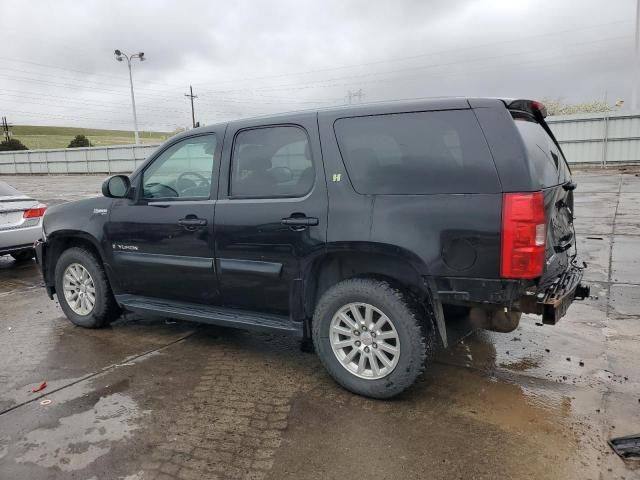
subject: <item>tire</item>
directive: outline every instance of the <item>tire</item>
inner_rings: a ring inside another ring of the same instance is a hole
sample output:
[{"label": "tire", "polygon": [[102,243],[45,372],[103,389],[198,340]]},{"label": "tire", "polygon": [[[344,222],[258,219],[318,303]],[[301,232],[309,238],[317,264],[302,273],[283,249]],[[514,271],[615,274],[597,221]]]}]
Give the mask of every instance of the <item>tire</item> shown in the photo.
[{"label": "tire", "polygon": [[35,257],[35,250],[33,249],[26,249],[28,250],[23,250],[9,254],[18,262],[25,262],[31,260]]},{"label": "tire", "polygon": [[[61,307],[68,319],[76,325],[87,328],[100,328],[109,324],[120,315],[120,310],[114,298],[102,264],[93,253],[81,247],[72,247],[61,254],[56,264],[55,273],[55,283],[57,296]],[[92,308],[88,312],[79,311],[70,304],[64,289],[64,276],[69,266],[75,271],[85,269],[93,283],[94,295],[95,300]]]},{"label": "tire", "polygon": [[[316,307],[313,318],[312,333],[315,349],[323,365],[336,382],[351,392],[371,398],[386,399],[398,395],[413,384],[425,368],[426,361],[431,358],[436,346],[436,331],[429,311],[414,301],[410,295],[384,281],[358,278],[343,281],[330,288],[321,298]],[[382,314],[386,315],[391,324],[391,331],[386,325],[387,331],[359,330],[359,335],[350,337],[334,332],[342,330],[347,323],[335,324],[345,317],[338,314],[348,308],[351,313],[345,313],[350,320],[354,320],[353,303],[359,310],[361,319],[367,312],[367,305],[372,307],[373,315],[371,325],[378,325],[377,319],[383,319]],[[365,348],[357,353],[348,367],[344,366],[355,349],[358,341],[354,341],[353,348],[348,346],[337,352],[333,348],[357,338],[361,339],[358,349]],[[392,357],[384,352],[394,341],[399,348],[397,355]],[[371,345],[365,355],[370,357],[364,363],[365,368],[360,374],[360,357],[366,349],[366,345]],[[380,358],[380,353],[385,355],[391,366],[385,367]],[[379,371],[377,375],[371,362],[373,357]],[[384,333],[387,340],[380,340]],[[343,354],[342,361],[337,358]]]}]

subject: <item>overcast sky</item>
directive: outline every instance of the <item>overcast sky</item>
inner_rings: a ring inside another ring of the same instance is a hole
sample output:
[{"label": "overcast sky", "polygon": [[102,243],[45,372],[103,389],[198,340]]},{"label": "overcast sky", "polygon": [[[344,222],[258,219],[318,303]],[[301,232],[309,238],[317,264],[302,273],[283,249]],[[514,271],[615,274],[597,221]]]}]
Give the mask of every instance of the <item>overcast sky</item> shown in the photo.
[{"label": "overcast sky", "polygon": [[140,1],[40,1],[4,2],[0,19],[4,47],[0,52],[0,113],[16,124],[59,125],[121,129],[132,129],[127,65],[116,61],[113,52],[116,47],[128,53],[144,51],[147,62],[134,61],[133,72],[140,129],[170,131],[190,124],[190,106],[185,95],[191,83],[194,88],[197,120],[207,124],[243,116],[344,104],[349,91],[363,90],[363,102],[447,95],[540,98],[561,98],[570,103],[608,98],[611,103],[623,98],[630,105],[632,83],[636,0],[330,0]]}]

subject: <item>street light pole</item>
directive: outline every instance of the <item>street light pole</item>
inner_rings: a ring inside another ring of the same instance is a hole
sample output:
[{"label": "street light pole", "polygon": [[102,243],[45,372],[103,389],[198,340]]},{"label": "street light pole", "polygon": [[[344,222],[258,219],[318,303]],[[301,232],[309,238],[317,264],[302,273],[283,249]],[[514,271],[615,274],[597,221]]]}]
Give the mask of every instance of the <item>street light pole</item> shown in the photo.
[{"label": "street light pole", "polygon": [[637,0],[636,5],[635,39],[635,44],[633,68],[633,75],[632,80],[633,84],[632,91],[632,109],[634,112],[638,110],[638,91],[640,79],[640,0]]},{"label": "street light pole", "polygon": [[134,93],[132,76],[131,65],[130,59],[127,59],[128,68],[129,72],[130,84],[130,89],[132,106],[133,114],[134,128],[135,144],[139,144],[139,136],[138,129],[137,118]]},{"label": "street light pole", "polygon": [[133,114],[134,128],[135,144],[140,144],[139,137],[135,100],[133,85],[131,65],[131,59],[137,58],[141,61],[145,61],[144,53],[140,52],[129,56],[120,50],[116,49],[115,51],[116,59],[121,62],[124,57],[126,59],[128,67],[130,83],[130,88],[132,107]]}]

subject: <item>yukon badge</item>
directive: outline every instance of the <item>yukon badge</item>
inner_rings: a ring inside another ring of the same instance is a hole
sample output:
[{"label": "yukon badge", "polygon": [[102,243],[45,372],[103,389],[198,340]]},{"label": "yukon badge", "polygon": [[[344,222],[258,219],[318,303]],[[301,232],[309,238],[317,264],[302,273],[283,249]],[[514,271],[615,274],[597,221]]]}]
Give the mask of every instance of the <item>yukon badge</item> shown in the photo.
[{"label": "yukon badge", "polygon": [[93,208],[93,214],[105,215],[108,213],[108,209]]},{"label": "yukon badge", "polygon": [[137,246],[131,245],[114,244],[116,243],[112,244],[112,249],[114,250],[133,251],[138,251],[139,249]]}]

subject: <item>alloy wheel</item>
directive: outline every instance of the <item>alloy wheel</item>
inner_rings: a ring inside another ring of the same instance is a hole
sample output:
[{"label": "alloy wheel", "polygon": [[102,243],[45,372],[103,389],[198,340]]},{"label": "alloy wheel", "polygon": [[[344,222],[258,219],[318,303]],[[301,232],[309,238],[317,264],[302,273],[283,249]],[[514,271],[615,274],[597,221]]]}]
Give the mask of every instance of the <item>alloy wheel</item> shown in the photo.
[{"label": "alloy wheel", "polygon": [[96,298],[95,285],[93,279],[87,269],[79,263],[71,263],[65,270],[63,276],[63,288],[65,300],[74,313],[85,316],[91,313],[95,305]]},{"label": "alloy wheel", "polygon": [[366,303],[352,303],[342,306],[333,317],[330,326],[329,339],[334,354],[342,366],[350,372],[360,378],[374,380],[382,378],[390,374],[397,365],[400,354],[400,343],[399,336],[391,319],[378,308]]}]

